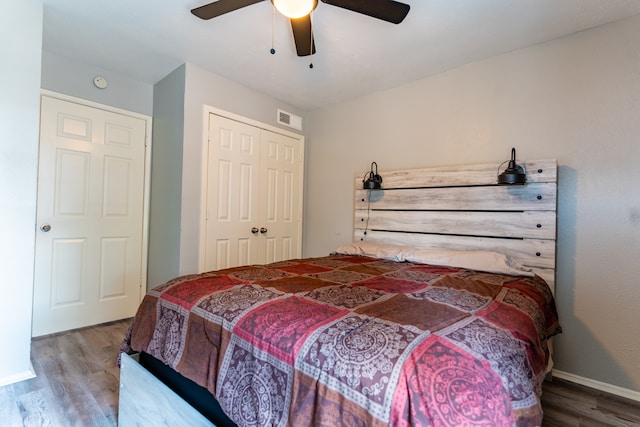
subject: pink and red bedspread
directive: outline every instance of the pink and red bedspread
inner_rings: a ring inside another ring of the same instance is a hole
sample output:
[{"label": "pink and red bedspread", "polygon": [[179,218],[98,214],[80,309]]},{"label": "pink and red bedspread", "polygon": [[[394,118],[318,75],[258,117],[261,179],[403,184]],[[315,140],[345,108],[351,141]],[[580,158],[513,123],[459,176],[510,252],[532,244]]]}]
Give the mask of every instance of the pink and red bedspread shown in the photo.
[{"label": "pink and red bedspread", "polygon": [[542,279],[476,272],[469,270],[381,260],[356,256],[335,255],[327,257],[287,261],[264,266],[248,266],[177,278],[149,292],[141,304],[125,344],[133,351],[144,351],[161,360],[186,377],[207,388],[215,396],[228,416],[240,426],[465,426],[540,425],[542,417],[539,398],[548,358],[547,339],[560,331],[552,294]]}]

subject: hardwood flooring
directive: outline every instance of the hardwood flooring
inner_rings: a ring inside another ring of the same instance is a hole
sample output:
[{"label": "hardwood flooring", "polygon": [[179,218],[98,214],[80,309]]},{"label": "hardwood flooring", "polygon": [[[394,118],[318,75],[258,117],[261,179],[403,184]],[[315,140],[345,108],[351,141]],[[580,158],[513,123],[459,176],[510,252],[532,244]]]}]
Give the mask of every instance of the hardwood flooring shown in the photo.
[{"label": "hardwood flooring", "polygon": [[640,402],[635,401],[616,396],[563,380],[555,378],[551,381],[546,381],[543,386],[542,405],[543,403],[544,417],[543,426],[550,427],[640,427]]},{"label": "hardwood flooring", "polygon": [[[116,364],[116,355],[130,320],[114,322],[34,339],[32,343],[32,362],[38,377],[0,388],[0,427],[28,427],[37,426],[60,427],[117,426],[118,397],[119,393],[119,370]],[[543,427],[592,427],[597,426],[640,427],[640,402],[628,400],[565,381],[556,379],[544,384],[544,391],[542,399],[545,416]]]},{"label": "hardwood flooring", "polygon": [[32,341],[32,364],[38,377],[0,388],[0,426],[5,427],[31,426],[70,427],[107,426],[112,427],[117,425],[118,396],[119,386],[119,369],[116,364],[117,352],[131,320],[123,320],[105,324],[37,338]]}]

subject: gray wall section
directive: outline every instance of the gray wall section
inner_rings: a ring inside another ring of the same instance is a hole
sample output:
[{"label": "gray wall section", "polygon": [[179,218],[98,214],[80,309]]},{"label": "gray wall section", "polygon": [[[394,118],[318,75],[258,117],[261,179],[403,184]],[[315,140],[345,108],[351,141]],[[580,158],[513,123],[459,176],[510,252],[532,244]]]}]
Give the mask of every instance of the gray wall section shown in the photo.
[{"label": "gray wall section", "polygon": [[149,227],[148,274],[148,288],[158,285],[179,274],[180,253],[180,233],[183,151],[185,66],[181,66],[154,86],[153,108],[154,112],[152,143],[150,210]]},{"label": "gray wall section", "polygon": [[[42,52],[42,65],[41,88],[125,110],[151,116],[153,112],[153,85],[133,80],[124,75],[97,67],[72,59],[48,52]],[[105,77],[108,83],[107,89],[99,89],[93,83],[94,77],[99,75]]]}]

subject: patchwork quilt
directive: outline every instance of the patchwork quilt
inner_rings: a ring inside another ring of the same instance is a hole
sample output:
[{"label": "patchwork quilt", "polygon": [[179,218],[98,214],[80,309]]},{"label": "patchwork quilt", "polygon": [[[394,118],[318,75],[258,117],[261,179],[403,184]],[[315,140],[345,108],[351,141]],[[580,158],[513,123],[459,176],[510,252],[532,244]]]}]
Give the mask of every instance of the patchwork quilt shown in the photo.
[{"label": "patchwork quilt", "polygon": [[348,255],[333,255],[327,257],[293,260],[262,266],[254,265],[180,277],[150,291],[141,304],[122,347],[129,352],[145,351],[188,378],[207,388],[219,402],[223,410],[239,426],[532,426],[541,424],[542,416],[539,397],[549,358],[547,339],[561,331],[549,286],[539,277],[514,276]]}]

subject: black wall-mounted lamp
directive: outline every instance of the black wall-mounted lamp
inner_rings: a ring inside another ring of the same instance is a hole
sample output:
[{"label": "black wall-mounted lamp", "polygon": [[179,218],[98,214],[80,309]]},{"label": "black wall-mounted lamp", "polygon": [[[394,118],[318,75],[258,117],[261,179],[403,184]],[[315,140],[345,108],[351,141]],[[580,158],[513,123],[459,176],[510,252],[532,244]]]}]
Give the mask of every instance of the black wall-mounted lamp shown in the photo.
[{"label": "black wall-mounted lamp", "polygon": [[[378,173],[378,166],[375,161],[371,163],[371,169],[369,173],[364,176],[368,178],[363,179],[363,189],[367,189],[371,190],[376,189],[381,189],[382,183],[382,177]],[[375,171],[373,170],[375,165]]]},{"label": "black wall-mounted lamp", "polygon": [[[515,148],[512,148],[511,153],[511,158],[506,169],[498,175],[498,183],[502,185],[522,185],[526,184],[526,172],[524,167],[516,164],[516,152]],[[504,161],[498,168],[498,173],[503,164],[508,161]]]}]

